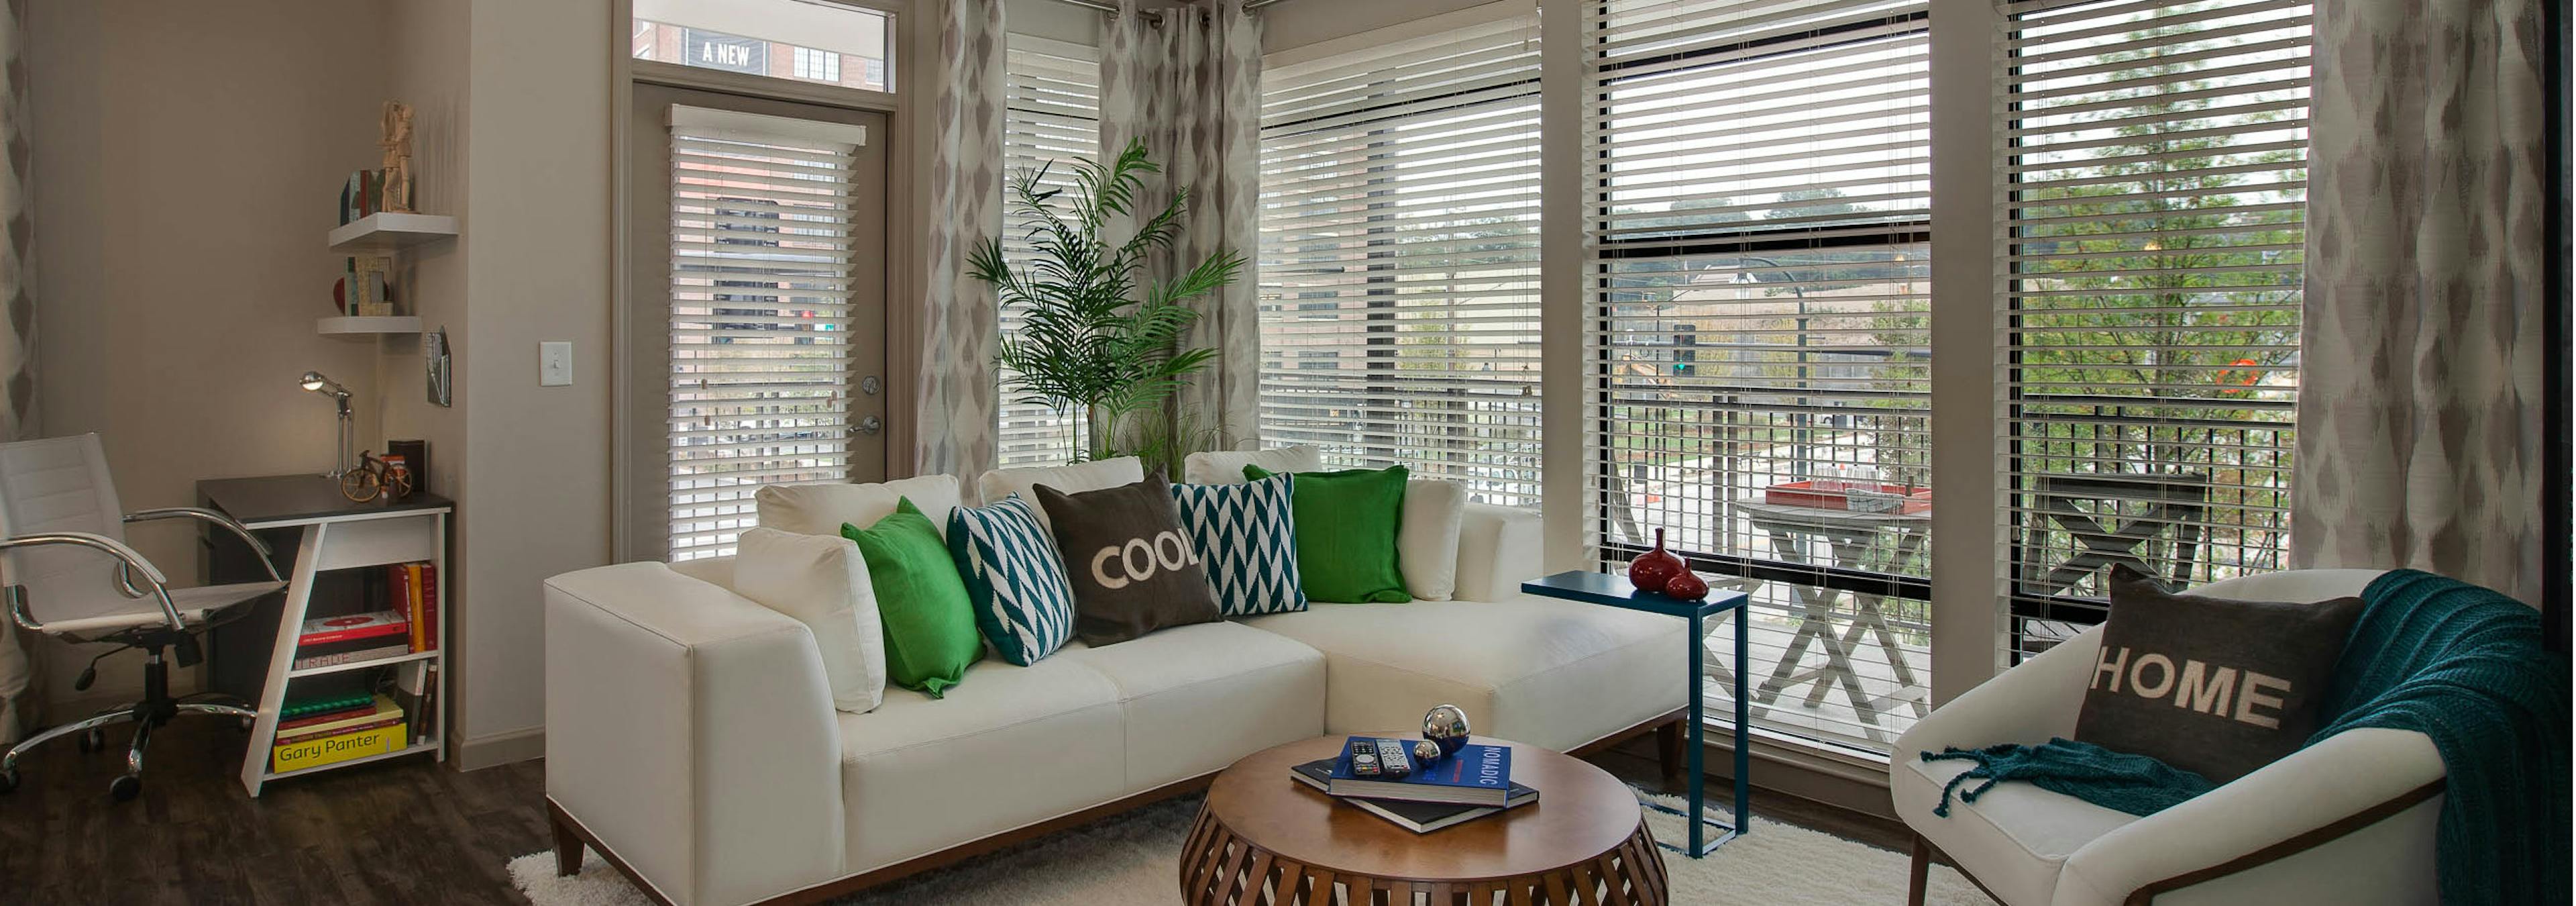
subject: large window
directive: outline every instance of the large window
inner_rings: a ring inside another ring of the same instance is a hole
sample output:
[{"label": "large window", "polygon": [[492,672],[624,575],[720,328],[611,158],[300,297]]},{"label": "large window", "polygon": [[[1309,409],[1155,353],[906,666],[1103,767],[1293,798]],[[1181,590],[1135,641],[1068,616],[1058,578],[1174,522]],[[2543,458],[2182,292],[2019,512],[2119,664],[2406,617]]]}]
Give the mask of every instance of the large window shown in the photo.
[{"label": "large window", "polygon": [[[1666,544],[1753,597],[1749,671],[1757,725],[1809,738],[1881,749],[1926,709],[1928,696],[1929,54],[1924,2],[1610,2],[1590,7],[1586,118],[1588,301],[1587,464],[1593,531],[1606,566],[1617,566],[1664,535]],[[1734,648],[1731,628],[1706,639],[1718,687]]]},{"label": "large window", "polygon": [[2311,8],[2275,0],[2174,3],[2014,3],[2000,132],[2008,147],[2001,240],[2010,281],[2002,302],[2010,331],[2003,376],[2010,404],[2004,435],[2012,615],[2007,643],[2015,656],[2039,651],[2100,616],[2107,567],[2122,563],[2184,584],[2283,567],[2297,388]]},{"label": "large window", "polygon": [[1535,507],[1539,494],[1538,63],[1535,17],[1526,16],[1274,67],[1265,73],[1262,143],[1263,194],[1259,272],[1262,346],[1261,427],[1270,444],[1319,444],[1339,464],[1407,464],[1420,476],[1462,481],[1481,501]]},{"label": "large window", "polygon": [[852,294],[856,277],[852,234],[859,212],[853,184],[859,133],[825,123],[782,129],[779,119],[679,106],[671,114],[669,343],[667,432],[668,560],[731,554],[738,532],[757,523],[752,493],[763,484],[847,479],[851,455],[848,425]]},{"label": "large window", "polygon": [[[1016,34],[1007,35],[1005,169],[1010,176],[1047,169],[1046,185],[1069,192],[1076,188],[1067,163],[1074,157],[1098,159],[1099,72],[1094,48]],[[1006,371],[998,436],[1001,467],[1059,464],[1073,460],[1085,441],[1077,417],[1012,395]],[[1018,224],[1009,224],[1003,233],[1005,258],[1017,268],[1030,249]],[[1015,308],[1000,311],[1000,329],[1005,335],[1017,329],[1024,317]]]}]

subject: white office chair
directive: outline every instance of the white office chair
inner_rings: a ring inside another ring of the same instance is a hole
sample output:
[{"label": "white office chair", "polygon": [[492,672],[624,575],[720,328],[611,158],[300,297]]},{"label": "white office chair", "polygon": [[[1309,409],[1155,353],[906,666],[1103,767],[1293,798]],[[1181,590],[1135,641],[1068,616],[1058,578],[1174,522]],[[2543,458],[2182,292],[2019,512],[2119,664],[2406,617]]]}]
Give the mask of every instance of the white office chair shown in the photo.
[{"label": "white office chair", "polygon": [[[137,703],[52,728],[27,739],[0,756],[0,795],[15,789],[19,779],[15,766],[24,752],[51,739],[78,733],[85,752],[103,748],[102,726],[129,721],[137,724],[127,758],[127,772],[111,783],[110,794],[118,802],[139,795],[143,755],[152,731],[182,713],[214,714],[250,721],[257,713],[232,697],[206,693],[181,701],[170,696],[163,648],[173,648],[180,667],[193,666],[203,658],[195,635],[226,610],[284,588],[267,547],[238,522],[215,511],[186,507],[154,509],[122,514],[97,434],[0,444],[0,580],[9,583],[0,593],[18,626],[78,642],[109,642],[145,650],[144,698]],[[162,571],[124,543],[122,524],[175,517],[200,519],[230,529],[258,553],[271,581],[172,589]],[[84,690],[95,677],[95,659],[74,687]]]}]

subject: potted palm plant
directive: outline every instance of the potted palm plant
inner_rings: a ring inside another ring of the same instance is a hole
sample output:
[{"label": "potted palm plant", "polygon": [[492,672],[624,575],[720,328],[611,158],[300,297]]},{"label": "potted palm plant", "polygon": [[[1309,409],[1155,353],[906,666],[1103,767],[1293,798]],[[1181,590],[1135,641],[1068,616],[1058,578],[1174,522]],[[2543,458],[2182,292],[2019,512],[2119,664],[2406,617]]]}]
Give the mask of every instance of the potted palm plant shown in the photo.
[{"label": "potted palm plant", "polygon": [[1160,211],[1135,222],[1133,234],[1120,241],[1110,233],[1131,218],[1145,174],[1160,172],[1137,140],[1105,166],[1083,157],[1071,161],[1072,193],[1045,185],[1053,163],[1015,176],[1009,187],[1012,221],[1018,223],[1030,252],[1016,269],[1005,257],[1001,237],[993,237],[970,250],[968,264],[974,276],[995,289],[1000,307],[1022,313],[1020,328],[999,341],[998,363],[1010,372],[1006,389],[1020,400],[1075,414],[1089,438],[1073,450],[1074,461],[1133,454],[1169,472],[1196,443],[1193,417],[1173,418],[1163,411],[1164,403],[1215,354],[1213,348],[1182,348],[1179,341],[1201,313],[1188,303],[1235,282],[1246,264],[1239,251],[1219,250],[1176,276],[1158,280],[1143,275],[1149,254],[1172,247],[1188,209],[1187,189],[1177,190]]}]

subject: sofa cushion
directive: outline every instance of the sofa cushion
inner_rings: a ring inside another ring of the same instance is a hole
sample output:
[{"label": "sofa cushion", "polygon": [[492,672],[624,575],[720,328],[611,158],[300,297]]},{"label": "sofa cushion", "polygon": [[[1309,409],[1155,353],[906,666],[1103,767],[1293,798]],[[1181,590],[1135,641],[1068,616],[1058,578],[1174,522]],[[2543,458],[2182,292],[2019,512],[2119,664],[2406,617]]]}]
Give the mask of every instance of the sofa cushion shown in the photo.
[{"label": "sofa cushion", "polygon": [[1685,704],[1685,623],[1677,618],[1525,595],[1495,602],[1423,601],[1400,604],[1318,604],[1308,611],[1249,618],[1244,624],[1291,638],[1323,652],[1327,661],[1325,733],[1414,730],[1432,705],[1447,703],[1464,707],[1476,732],[1559,750],[1571,748],[1669,712]]},{"label": "sofa cushion", "polygon": [[1308,605],[1298,569],[1291,502],[1294,478],[1285,474],[1261,481],[1230,484],[1179,484],[1171,486],[1184,529],[1199,553],[1222,614],[1232,616],[1304,610]]},{"label": "sofa cushion", "polygon": [[1242,467],[1252,465],[1273,473],[1322,471],[1325,467],[1321,448],[1309,445],[1246,451],[1208,451],[1192,453],[1184,458],[1183,480],[1189,484],[1210,485],[1235,484],[1248,481]]},{"label": "sofa cushion", "polygon": [[[1301,579],[1311,600],[1319,602],[1401,602],[1410,600],[1398,562],[1397,534],[1401,523],[1408,471],[1403,465],[1381,469],[1351,469],[1328,472],[1297,473],[1292,502]],[[1243,468],[1247,479],[1263,480],[1275,474],[1256,465]]]},{"label": "sofa cushion", "polygon": [[1103,647],[1069,646],[1053,659],[1077,662],[1105,676],[1117,689],[1124,717],[1127,792],[1134,793],[1220,769],[1244,755],[1278,744],[1314,737],[1324,732],[1326,668],[1322,654],[1294,640],[1234,623],[1216,622],[1174,628],[1128,642]]},{"label": "sofa cushion", "polygon": [[880,705],[887,681],[887,663],[877,601],[865,561],[853,541],[835,536],[797,534],[758,526],[739,535],[737,593],[805,624],[813,635],[836,709],[864,713]]},{"label": "sofa cushion", "polygon": [[1005,661],[1025,666],[1052,653],[1072,637],[1074,606],[1071,586],[1052,538],[1035,516],[1036,504],[1014,495],[986,507],[959,507],[952,511],[948,540],[950,551],[965,586],[979,630]]},{"label": "sofa cushion", "polygon": [[894,694],[875,713],[840,716],[842,773],[850,872],[864,871],[1116,799],[1124,794],[1125,750],[1119,690],[1109,679],[1061,654],[1024,667],[988,660],[968,670],[966,680],[940,700]]},{"label": "sofa cushion", "polygon": [[1034,491],[1045,508],[1053,512],[1055,544],[1065,557],[1075,602],[1075,635],[1094,647],[1128,641],[1164,628],[1220,620],[1218,605],[1197,550],[1181,524],[1178,505],[1160,471],[1139,482],[1106,489],[1068,494],[1042,484]]},{"label": "sofa cushion", "polygon": [[964,584],[938,531],[908,498],[899,500],[896,510],[867,528],[845,523],[841,534],[855,542],[864,556],[877,602],[890,683],[938,697],[961,680],[966,667],[982,657],[983,646]]},{"label": "sofa cushion", "polygon": [[1450,601],[1456,591],[1461,530],[1468,493],[1463,485],[1445,480],[1416,479],[1407,481],[1396,541],[1400,571],[1409,594],[1417,600]]},{"label": "sofa cushion", "polygon": [[2043,904],[2051,902],[2065,861],[2091,841],[2139,819],[2130,815],[2023,783],[2001,783],[1987,789],[1973,803],[1953,798],[1949,817],[1933,816],[1944,784],[1973,765],[1965,760],[1926,762],[1915,753],[1898,753],[1890,768],[1891,798],[1899,815],[1969,874],[2010,904]]},{"label": "sofa cushion", "polygon": [[2159,581],[2122,564],[2112,568],[2111,605],[2073,738],[2118,752],[2145,755],[2219,783],[2229,782],[2299,750],[2322,724],[2322,711],[2347,639],[2364,606],[2361,597],[2341,597],[2315,603],[2236,600],[2166,592]]},{"label": "sofa cushion", "polygon": [[869,526],[895,511],[898,501],[909,498],[944,536],[950,510],[960,504],[959,482],[950,475],[929,475],[878,483],[855,484],[832,482],[763,485],[754,494],[759,526],[800,534],[838,535],[843,524]]},{"label": "sofa cushion", "polygon": [[[997,502],[1015,494],[1034,503],[1040,500],[1033,490],[1041,484],[1066,493],[1076,493],[1132,484],[1145,478],[1141,459],[1130,456],[1058,466],[999,469],[984,472],[976,482],[982,502]],[[1051,516],[1041,505],[1037,513],[1041,524],[1051,526]]]}]

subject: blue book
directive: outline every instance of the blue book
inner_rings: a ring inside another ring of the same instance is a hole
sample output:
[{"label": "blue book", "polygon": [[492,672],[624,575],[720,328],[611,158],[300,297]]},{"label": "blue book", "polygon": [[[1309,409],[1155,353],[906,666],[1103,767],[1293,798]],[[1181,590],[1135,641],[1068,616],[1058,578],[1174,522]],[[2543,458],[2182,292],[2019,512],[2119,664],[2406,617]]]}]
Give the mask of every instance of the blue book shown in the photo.
[{"label": "blue book", "polygon": [[1327,791],[1330,795],[1495,807],[1506,806],[1513,786],[1510,780],[1510,751],[1508,747],[1476,744],[1465,745],[1455,754],[1426,765],[1416,764],[1410,774],[1400,777],[1361,777],[1351,772],[1351,749],[1354,741],[1366,737],[1350,737],[1334,763]]}]

